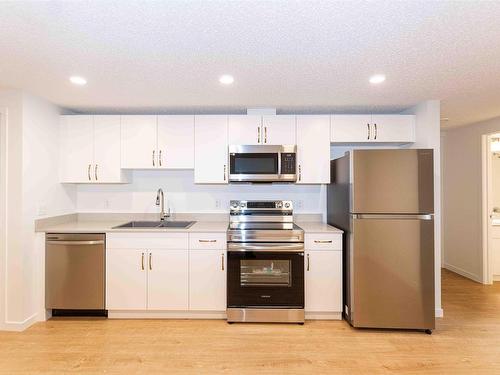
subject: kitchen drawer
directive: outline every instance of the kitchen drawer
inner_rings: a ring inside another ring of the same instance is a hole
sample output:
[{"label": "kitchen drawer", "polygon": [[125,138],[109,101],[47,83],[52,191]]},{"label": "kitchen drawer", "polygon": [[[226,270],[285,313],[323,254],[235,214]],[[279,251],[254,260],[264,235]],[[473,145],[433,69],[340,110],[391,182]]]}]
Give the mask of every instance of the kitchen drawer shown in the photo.
[{"label": "kitchen drawer", "polygon": [[216,232],[212,233],[190,233],[189,248],[192,250],[226,250],[226,241],[227,241],[225,232],[219,233]]},{"label": "kitchen drawer", "polygon": [[144,232],[139,233],[108,233],[106,237],[106,247],[109,249],[115,248],[124,249],[144,249],[148,250],[153,249],[174,249],[179,250],[184,249],[188,249],[188,233],[166,233]]},{"label": "kitchen drawer", "polygon": [[492,237],[495,238],[500,238],[500,226],[496,225],[495,225],[493,226],[492,227]]},{"label": "kitchen drawer", "polygon": [[310,233],[312,234],[305,233],[305,250],[342,250],[342,234],[322,233]]}]

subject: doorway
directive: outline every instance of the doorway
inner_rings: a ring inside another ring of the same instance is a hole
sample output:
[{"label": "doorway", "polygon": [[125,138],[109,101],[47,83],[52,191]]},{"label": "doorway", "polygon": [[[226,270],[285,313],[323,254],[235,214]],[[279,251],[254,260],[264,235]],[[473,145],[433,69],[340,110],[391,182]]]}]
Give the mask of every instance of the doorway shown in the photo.
[{"label": "doorway", "polygon": [[7,109],[0,107],[0,329],[2,329],[5,321],[5,308],[4,304],[5,300],[5,282],[6,262],[7,240]]},{"label": "doorway", "polygon": [[483,200],[483,283],[487,284],[491,284],[496,281],[500,283],[500,132],[489,134],[483,136]]}]

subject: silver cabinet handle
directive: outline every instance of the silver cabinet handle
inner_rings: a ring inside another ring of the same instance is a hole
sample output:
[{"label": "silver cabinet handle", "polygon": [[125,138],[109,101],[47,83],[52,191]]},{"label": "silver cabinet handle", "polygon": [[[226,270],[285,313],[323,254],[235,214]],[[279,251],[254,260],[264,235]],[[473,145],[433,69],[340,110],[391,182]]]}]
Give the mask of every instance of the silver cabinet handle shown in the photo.
[{"label": "silver cabinet handle", "polygon": [[367,140],[370,140],[370,125],[371,124],[367,123]]},{"label": "silver cabinet handle", "polygon": [[332,243],[332,240],[314,240],[314,243]]},{"label": "silver cabinet handle", "polygon": [[377,137],[377,125],[375,122],[374,127],[375,127],[374,138],[376,141]]},{"label": "silver cabinet handle", "polygon": [[221,258],[221,270],[224,271],[224,262],[225,264],[224,259],[225,261],[224,257],[224,253],[220,254],[222,255]]},{"label": "silver cabinet handle", "polygon": [[199,242],[202,243],[214,243],[218,241],[215,239],[206,240],[202,239],[199,239]]},{"label": "silver cabinet handle", "polygon": [[298,169],[299,171],[298,180],[301,181],[301,167],[300,163]]},{"label": "silver cabinet handle", "polygon": [[307,256],[307,271],[310,271],[310,257],[308,253]]},{"label": "silver cabinet handle", "polygon": [[264,127],[264,143],[267,143],[267,127]]},{"label": "silver cabinet handle", "polygon": [[160,150],[159,153],[159,166],[162,166],[162,150]]},{"label": "silver cabinet handle", "polygon": [[154,168],[155,165],[155,150],[153,150],[152,153],[152,164]]},{"label": "silver cabinet handle", "polygon": [[227,167],[225,163],[224,168],[224,181],[226,181],[226,173]]},{"label": "silver cabinet handle", "polygon": [[97,165],[96,163],[94,172],[95,176],[95,180],[98,181],[98,176],[97,172],[98,168],[98,163]]},{"label": "silver cabinet handle", "polygon": [[88,180],[91,181],[91,173],[90,175],[91,171],[91,164],[89,164],[88,167]]},{"label": "silver cabinet handle", "polygon": [[64,241],[55,240],[51,241],[47,241],[46,244],[55,245],[75,246],[90,245],[103,245],[105,241],[101,240],[94,240],[84,241],[86,240],[80,241]]},{"label": "silver cabinet handle", "polygon": [[141,262],[141,270],[142,270],[146,269],[144,267],[144,252],[142,253]]},{"label": "silver cabinet handle", "polygon": [[152,253],[149,253],[149,270],[152,270]]},{"label": "silver cabinet handle", "polygon": [[257,138],[259,144],[260,142],[260,126],[256,129],[258,129],[258,137]]}]

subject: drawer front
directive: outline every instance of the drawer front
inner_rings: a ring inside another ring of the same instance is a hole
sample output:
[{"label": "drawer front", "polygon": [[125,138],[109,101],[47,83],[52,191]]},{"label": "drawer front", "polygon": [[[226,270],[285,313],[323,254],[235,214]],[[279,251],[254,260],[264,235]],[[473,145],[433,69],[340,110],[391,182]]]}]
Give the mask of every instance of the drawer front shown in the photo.
[{"label": "drawer front", "polygon": [[312,234],[305,233],[305,250],[342,250],[342,234],[320,233],[310,233]]},{"label": "drawer front", "polygon": [[144,232],[140,233],[108,233],[106,237],[106,247],[109,249],[115,248],[122,249],[175,249],[177,250],[188,249],[188,233],[165,233]]},{"label": "drawer front", "polygon": [[221,233],[190,233],[189,248],[192,250],[225,250],[227,246],[226,245],[226,233],[225,232]]},{"label": "drawer front", "polygon": [[500,238],[500,226],[492,226],[492,237],[495,238]]}]

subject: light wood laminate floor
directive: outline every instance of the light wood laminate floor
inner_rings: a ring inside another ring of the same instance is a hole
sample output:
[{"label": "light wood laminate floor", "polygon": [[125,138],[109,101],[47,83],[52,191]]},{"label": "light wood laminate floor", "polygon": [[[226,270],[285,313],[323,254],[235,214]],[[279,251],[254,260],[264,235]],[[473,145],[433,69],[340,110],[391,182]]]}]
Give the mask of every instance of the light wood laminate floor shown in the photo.
[{"label": "light wood laminate floor", "polygon": [[59,319],[37,324],[22,333],[0,332],[0,374],[32,373],[87,373],[152,374],[156,373],[173,374],[181,373],[206,374],[224,373],[235,374],[475,374],[500,374],[500,282],[493,286],[480,285],[443,269],[443,303],[446,318],[438,320],[437,328],[433,335],[416,332],[369,330],[355,330],[344,322],[312,321],[303,325],[249,324],[228,325],[225,321],[193,320],[77,320]]}]

